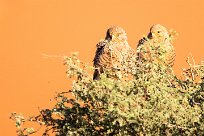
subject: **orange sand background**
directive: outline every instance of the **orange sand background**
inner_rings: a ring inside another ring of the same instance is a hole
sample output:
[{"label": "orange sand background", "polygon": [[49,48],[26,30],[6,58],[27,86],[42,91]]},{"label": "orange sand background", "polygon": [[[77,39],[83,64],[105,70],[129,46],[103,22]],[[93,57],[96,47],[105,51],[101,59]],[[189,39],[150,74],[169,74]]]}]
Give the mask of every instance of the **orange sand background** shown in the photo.
[{"label": "orange sand background", "polygon": [[9,118],[9,114],[14,111],[30,115],[37,113],[39,106],[40,108],[53,106],[50,100],[57,91],[63,91],[69,89],[71,82],[68,81],[65,72],[65,67],[62,63],[62,59],[57,57],[49,58],[43,58],[43,54],[64,56],[69,54],[74,51],[79,51],[82,60],[91,64],[94,55],[96,43],[105,36],[105,32],[108,27],[114,25],[118,25],[124,28],[127,33],[130,45],[135,48],[137,42],[143,34],[147,34],[151,25],[157,23],[163,24],[166,27],[175,29],[180,34],[174,44],[177,56],[174,68],[179,75],[180,68],[186,66],[185,60],[191,51],[197,63],[204,58],[204,38],[202,33],[204,30],[204,0],[124,0],[4,0],[0,0],[0,61],[1,65],[0,70],[0,88],[1,94],[0,102],[1,106],[0,113],[0,135],[11,136],[16,136],[14,123]]}]

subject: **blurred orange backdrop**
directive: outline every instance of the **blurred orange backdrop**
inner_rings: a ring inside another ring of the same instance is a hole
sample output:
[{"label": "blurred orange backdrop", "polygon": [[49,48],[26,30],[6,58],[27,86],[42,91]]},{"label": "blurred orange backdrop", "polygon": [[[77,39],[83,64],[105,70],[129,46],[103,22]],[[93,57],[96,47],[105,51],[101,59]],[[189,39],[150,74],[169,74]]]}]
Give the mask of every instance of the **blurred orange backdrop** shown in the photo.
[{"label": "blurred orange backdrop", "polygon": [[[126,0],[0,0],[0,61],[1,65],[0,70],[0,87],[1,95],[0,102],[1,106],[0,113],[0,135],[15,136],[15,128],[14,123],[9,118],[10,113],[14,111],[26,115],[31,115],[38,112],[38,107],[43,108],[52,106],[50,100],[57,92],[66,90],[70,88],[71,83],[67,78],[65,72],[66,68],[63,65],[63,60],[59,56],[68,55],[74,51],[78,51],[81,59],[92,64],[96,44],[100,39],[104,38],[106,30],[109,26],[118,25],[124,28],[127,33],[130,45],[135,48],[138,41],[143,35],[148,33],[149,28],[152,24],[159,23],[169,28],[175,29],[180,34],[174,44],[177,56],[174,68],[177,74],[180,74],[181,68],[186,66],[185,60],[191,51],[197,64],[204,58],[204,40],[202,32],[204,31],[204,0],[198,0],[195,1],[191,0]],[[50,58],[44,58],[43,54],[55,56]]]}]

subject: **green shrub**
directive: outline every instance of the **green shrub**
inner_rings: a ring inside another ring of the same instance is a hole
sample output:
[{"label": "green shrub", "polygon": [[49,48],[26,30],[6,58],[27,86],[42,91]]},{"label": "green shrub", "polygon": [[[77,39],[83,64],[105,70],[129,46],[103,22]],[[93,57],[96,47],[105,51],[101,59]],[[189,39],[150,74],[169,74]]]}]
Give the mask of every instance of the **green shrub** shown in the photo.
[{"label": "green shrub", "polygon": [[[143,60],[143,63],[135,61],[138,59],[132,58],[131,65],[127,65],[123,70],[108,70],[101,74],[100,80],[92,80],[93,67],[89,66],[78,59],[76,54],[74,54],[70,57],[66,57],[65,62],[68,77],[73,79],[73,87],[67,92],[59,92],[55,98],[57,104],[51,109],[42,109],[38,115],[27,118],[12,112],[11,119],[15,120],[17,129],[17,135],[23,136],[39,132],[33,128],[28,128],[23,124],[26,122],[34,122],[45,127],[43,136],[51,133],[62,136],[71,135],[154,135],[204,135],[204,110],[204,86],[203,82],[204,68],[204,64],[196,65],[189,62],[189,68],[183,70],[183,78],[177,78],[171,67]],[[158,57],[155,54],[151,57]]]}]

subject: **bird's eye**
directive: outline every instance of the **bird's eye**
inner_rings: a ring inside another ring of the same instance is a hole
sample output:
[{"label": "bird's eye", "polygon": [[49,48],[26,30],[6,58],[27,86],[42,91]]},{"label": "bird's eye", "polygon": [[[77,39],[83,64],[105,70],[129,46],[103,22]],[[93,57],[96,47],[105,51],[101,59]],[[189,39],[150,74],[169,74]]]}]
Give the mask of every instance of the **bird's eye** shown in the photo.
[{"label": "bird's eye", "polygon": [[157,31],[157,33],[160,33],[160,31]]}]

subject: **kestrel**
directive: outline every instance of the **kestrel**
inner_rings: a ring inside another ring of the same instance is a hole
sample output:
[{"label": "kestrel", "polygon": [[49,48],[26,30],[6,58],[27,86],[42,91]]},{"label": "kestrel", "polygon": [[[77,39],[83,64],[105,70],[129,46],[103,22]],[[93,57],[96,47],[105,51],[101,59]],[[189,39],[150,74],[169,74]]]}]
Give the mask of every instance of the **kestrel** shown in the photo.
[{"label": "kestrel", "polygon": [[[174,63],[175,59],[175,52],[174,48],[171,43],[170,35],[167,29],[163,26],[159,24],[155,24],[157,25],[153,25],[150,29],[150,31],[147,37],[145,37],[139,41],[137,48],[139,51],[138,56],[139,60],[144,59],[148,61],[155,62],[155,61],[160,62],[161,62],[172,67]],[[156,51],[158,56],[154,56],[154,58],[152,55],[156,54]]]},{"label": "kestrel", "polygon": [[94,62],[94,67],[96,68],[94,72],[93,79],[95,80],[99,79],[100,73],[102,73],[105,71],[103,70],[121,69],[121,68],[123,64],[128,58],[131,54],[134,54],[134,52],[132,48],[128,45],[126,32],[121,27],[115,26],[110,28],[107,31],[105,39],[100,41],[96,46],[97,48],[93,62]]}]

